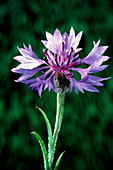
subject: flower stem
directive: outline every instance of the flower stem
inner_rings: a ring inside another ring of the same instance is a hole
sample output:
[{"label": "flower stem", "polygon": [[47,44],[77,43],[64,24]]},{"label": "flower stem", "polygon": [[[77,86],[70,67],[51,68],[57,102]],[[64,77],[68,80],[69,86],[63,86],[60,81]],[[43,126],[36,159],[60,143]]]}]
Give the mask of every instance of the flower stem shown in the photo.
[{"label": "flower stem", "polygon": [[55,150],[58,137],[58,134],[60,130],[63,116],[64,109],[64,105],[65,93],[57,93],[57,106],[56,119],[54,131],[53,135],[53,139],[51,151],[50,155],[49,166],[49,170],[53,169],[52,168],[53,161],[54,157]]}]

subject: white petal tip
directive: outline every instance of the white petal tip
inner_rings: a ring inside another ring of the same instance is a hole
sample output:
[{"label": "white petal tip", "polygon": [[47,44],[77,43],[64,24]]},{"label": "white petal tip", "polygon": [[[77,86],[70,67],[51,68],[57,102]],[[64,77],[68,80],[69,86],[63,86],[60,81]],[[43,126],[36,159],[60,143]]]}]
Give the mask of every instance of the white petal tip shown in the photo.
[{"label": "white petal tip", "polygon": [[84,34],[83,33],[83,31],[80,31],[80,35]]},{"label": "white petal tip", "polygon": [[18,80],[14,80],[16,82],[20,82]]},{"label": "white petal tip", "polygon": [[15,72],[15,68],[14,68],[10,70],[13,72]]}]

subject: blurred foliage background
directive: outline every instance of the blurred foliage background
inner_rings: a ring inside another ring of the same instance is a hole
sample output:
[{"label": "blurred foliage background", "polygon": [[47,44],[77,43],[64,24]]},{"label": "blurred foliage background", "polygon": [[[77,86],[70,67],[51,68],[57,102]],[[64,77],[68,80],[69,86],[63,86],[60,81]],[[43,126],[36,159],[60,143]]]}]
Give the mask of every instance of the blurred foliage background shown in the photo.
[{"label": "blurred foliage background", "polygon": [[[0,3],[0,167],[4,170],[38,170],[36,169],[43,170],[43,160],[41,150],[37,140],[30,132],[34,131],[38,132],[46,144],[47,146],[47,136],[46,125],[40,112],[35,107],[39,106],[47,113],[53,128],[54,126],[56,107],[56,94],[52,91],[48,93],[48,90],[44,91],[41,99],[38,95],[37,91],[30,91],[28,85],[13,82],[20,76],[11,72],[12,68],[16,67],[19,63],[13,60],[13,57],[20,54],[18,53],[17,46],[22,47],[24,42],[27,46],[31,44],[34,52],[39,58],[43,58],[43,46],[39,40],[45,39],[45,30],[53,34],[57,27],[63,35],[64,32],[69,32],[71,26],[74,27],[76,34],[82,30],[83,34],[79,47],[84,48],[80,53],[81,57],[85,57],[89,53],[93,46],[93,40],[97,42],[101,38],[101,45],[108,45],[109,47],[105,55],[109,55],[111,59],[105,63],[110,67],[96,75],[103,77],[112,77],[113,73],[113,61],[112,57],[113,51],[113,2],[110,0],[96,0],[92,1],[88,0],[61,0],[57,1],[47,0],[5,0]],[[80,91],[78,95],[73,90],[71,94],[67,93],[66,96],[64,117],[61,130],[59,135],[59,139],[55,156],[55,162],[61,152],[66,150],[60,165],[59,170],[70,170],[68,169],[77,170],[113,170],[113,78],[104,82],[104,87],[98,88],[101,93],[94,93],[86,92],[83,95]]]}]

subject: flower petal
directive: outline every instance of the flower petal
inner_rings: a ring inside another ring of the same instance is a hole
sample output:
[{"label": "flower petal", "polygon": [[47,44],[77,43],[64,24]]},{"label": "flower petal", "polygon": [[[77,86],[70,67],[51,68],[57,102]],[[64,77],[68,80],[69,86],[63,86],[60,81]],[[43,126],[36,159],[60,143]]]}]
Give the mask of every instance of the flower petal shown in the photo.
[{"label": "flower petal", "polygon": [[81,31],[81,32],[76,35],[78,36],[76,36],[74,41],[72,45],[73,49],[76,49],[78,46],[82,36],[83,31]]},{"label": "flower petal", "polygon": [[32,69],[33,70],[19,69],[20,70],[16,69],[14,70],[13,68],[14,72],[18,73],[23,74],[18,80],[15,81],[18,82],[23,82],[21,81],[26,80],[34,75],[38,72],[48,68],[50,67],[40,67],[42,68]]},{"label": "flower petal", "polygon": [[52,88],[57,94],[56,86],[55,88],[54,81],[54,77],[56,72],[54,72],[47,80],[46,78],[46,82],[45,84],[44,91],[48,86],[49,88],[49,92]]},{"label": "flower petal", "polygon": [[54,33],[54,36],[53,36],[47,32],[46,31],[46,36],[48,40],[49,41],[45,41],[43,40],[41,41],[47,49],[48,49],[54,53],[60,54],[60,53],[62,49],[62,37],[60,32],[57,28]]},{"label": "flower petal", "polygon": [[72,47],[73,42],[74,44],[75,38],[75,32],[73,28],[74,27],[71,27],[68,39],[68,48]]},{"label": "flower petal", "polygon": [[100,42],[100,40],[95,44],[94,42],[94,46],[90,53],[89,52],[88,56],[83,59],[82,58],[82,62],[90,65],[94,63],[97,59],[102,58],[103,58],[103,61],[107,61],[105,60],[109,59],[109,57],[103,56],[101,55],[107,50],[108,46],[102,46],[98,47],[98,46]]},{"label": "flower petal", "polygon": [[104,58],[100,58],[100,59],[95,61],[90,67],[89,65],[89,73],[95,73],[103,70],[109,66],[107,65],[102,65],[101,67],[102,62],[103,64]]},{"label": "flower petal", "polygon": [[75,91],[78,95],[78,90],[79,90],[83,93],[85,92],[83,91],[84,89],[91,92],[100,92],[92,85],[99,86],[103,86],[103,83],[102,85],[101,81],[106,80],[107,80],[111,77],[107,78],[102,78],[94,76],[88,75],[87,76],[80,80],[81,81],[76,81],[72,76],[71,81],[70,89],[69,89],[71,93],[73,87]]},{"label": "flower petal", "polygon": [[80,73],[82,79],[87,76],[87,75],[89,72],[90,68],[83,69],[79,68],[71,68],[71,70],[78,71],[76,72]]},{"label": "flower petal", "polygon": [[49,40],[52,41],[53,39],[52,33],[51,35],[49,32],[46,32],[46,37],[49,42]]},{"label": "flower petal", "polygon": [[64,42],[64,45],[65,53],[68,48],[68,34],[65,32],[62,37],[62,41]]},{"label": "flower petal", "polygon": [[42,60],[37,58],[33,51],[32,50],[30,46],[29,45],[29,50],[24,44],[25,49],[21,48],[18,47],[18,49],[22,55],[16,56],[13,58],[16,60],[20,62],[22,63],[16,67],[18,68],[16,69],[32,69],[37,67],[43,64],[45,64],[45,61]]},{"label": "flower petal", "polygon": [[81,50],[82,49],[76,49],[78,46],[83,32],[81,30],[81,32],[76,35],[78,36],[75,36],[75,32],[73,28],[74,27],[71,27],[70,32],[68,39],[68,49],[70,50],[72,47],[75,51],[76,52],[77,52]]}]

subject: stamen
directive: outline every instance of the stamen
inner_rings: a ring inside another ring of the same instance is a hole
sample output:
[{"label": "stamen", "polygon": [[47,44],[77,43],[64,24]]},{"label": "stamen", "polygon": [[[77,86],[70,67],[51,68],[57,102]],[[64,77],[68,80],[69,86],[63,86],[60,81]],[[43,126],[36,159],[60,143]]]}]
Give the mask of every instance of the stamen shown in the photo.
[{"label": "stamen", "polygon": [[64,53],[64,42],[62,42],[62,50]]},{"label": "stamen", "polygon": [[74,51],[72,47],[71,46],[71,51],[69,55],[71,57],[73,51]]},{"label": "stamen", "polygon": [[69,73],[71,74],[67,74],[67,77],[72,78],[73,74],[74,73]]},{"label": "stamen", "polygon": [[48,54],[46,49],[43,49],[43,52],[45,56],[48,56]]},{"label": "stamen", "polygon": [[46,49],[43,49],[43,54],[44,52],[45,57],[43,57],[43,60],[48,64],[49,64],[48,61],[47,56],[48,58],[48,54]]},{"label": "stamen", "polygon": [[81,63],[80,66],[85,65],[85,63]]},{"label": "stamen", "polygon": [[59,65],[57,59],[57,54],[55,54],[55,60],[58,67],[59,67]]},{"label": "stamen", "polygon": [[71,51],[70,56],[73,51],[73,48],[71,46]]},{"label": "stamen", "polygon": [[45,57],[43,57],[43,60],[48,64],[49,64],[47,58]]},{"label": "stamen", "polygon": [[68,59],[68,61],[66,65],[67,67],[70,62],[70,55],[68,55],[67,57]]}]

